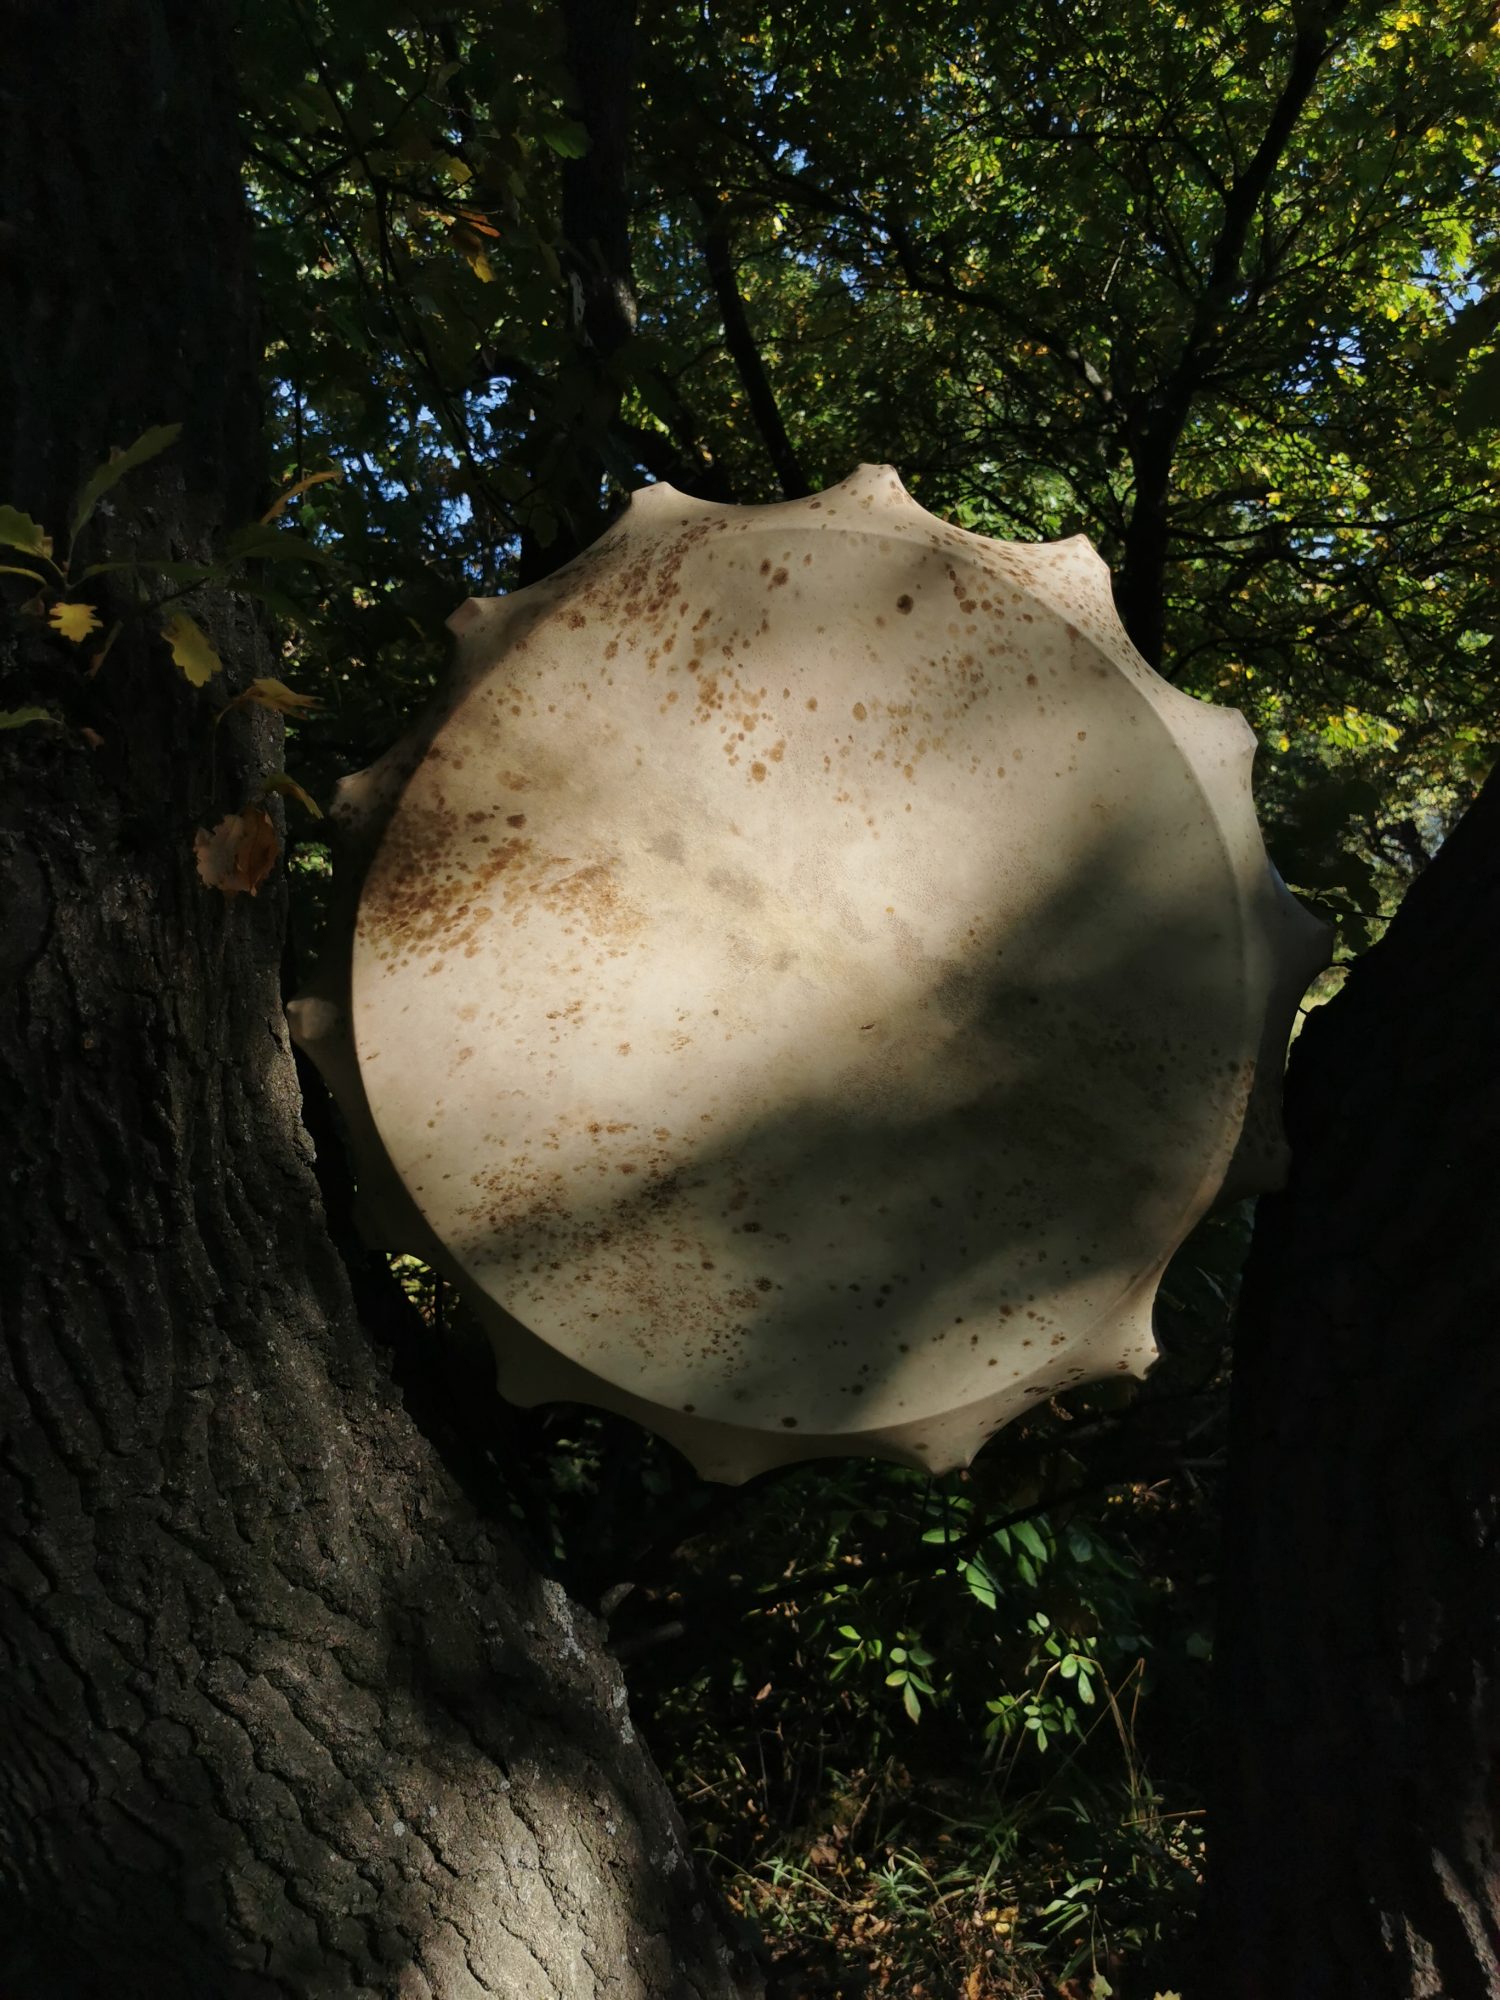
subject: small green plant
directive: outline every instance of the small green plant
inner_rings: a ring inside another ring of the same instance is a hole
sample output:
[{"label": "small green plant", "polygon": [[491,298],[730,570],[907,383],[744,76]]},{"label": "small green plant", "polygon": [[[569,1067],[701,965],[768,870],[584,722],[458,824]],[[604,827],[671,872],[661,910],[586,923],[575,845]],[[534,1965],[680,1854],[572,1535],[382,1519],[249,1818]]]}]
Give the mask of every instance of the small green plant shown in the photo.
[{"label": "small green plant", "polygon": [[1003,1694],[986,1702],[990,1719],[984,1729],[985,1742],[993,1747],[1014,1741],[1019,1729],[1029,1733],[1038,1751],[1045,1752],[1052,1742],[1084,1736],[1084,1724],[1076,1704],[1091,1708],[1096,1702],[1095,1679],[1101,1671],[1097,1656],[1098,1638],[1092,1635],[1068,1640],[1054,1630],[1046,1612],[1036,1611],[1026,1621],[1026,1628],[1036,1641],[1025,1664],[1028,1674],[1040,1673],[1040,1678],[1020,1694]]},{"label": "small green plant", "polygon": [[888,1652],[891,1670],[886,1676],[886,1687],[900,1690],[903,1706],[913,1722],[919,1721],[921,1713],[921,1697],[933,1698],[936,1692],[933,1682],[925,1676],[925,1670],[934,1665],[934,1656],[919,1644],[914,1635],[898,1631],[896,1644]]},{"label": "small green plant", "polygon": [[846,1624],[838,1628],[839,1635],[847,1642],[842,1646],[831,1649],[829,1656],[832,1663],[830,1682],[836,1682],[853,1667],[861,1665],[880,1665],[883,1661],[884,1643],[877,1635],[864,1635],[854,1626]]}]

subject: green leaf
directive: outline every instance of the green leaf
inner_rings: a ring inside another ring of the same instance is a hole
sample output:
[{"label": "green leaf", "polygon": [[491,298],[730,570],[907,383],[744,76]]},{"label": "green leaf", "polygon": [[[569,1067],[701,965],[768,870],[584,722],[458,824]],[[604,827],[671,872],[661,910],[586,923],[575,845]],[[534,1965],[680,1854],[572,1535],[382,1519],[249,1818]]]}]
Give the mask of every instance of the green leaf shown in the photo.
[{"label": "green leaf", "polygon": [[180,586],[193,586],[224,575],[223,566],[155,559],[143,559],[139,565],[140,569],[163,576]]},{"label": "green leaf", "polygon": [[61,727],[61,718],[44,708],[33,706],[8,710],[0,710],[0,730],[16,729],[34,724],[48,724]]},{"label": "green leaf", "polygon": [[52,540],[33,518],[12,506],[0,504],[0,543],[43,558],[49,558],[52,550]]},{"label": "green leaf", "polygon": [[261,602],[279,619],[295,623],[303,622],[307,615],[306,610],[286,593],[272,586],[257,582],[241,581],[234,586],[237,592]]},{"label": "green leaf", "polygon": [[992,1611],[996,1608],[997,1598],[996,1586],[987,1573],[976,1562],[963,1565],[961,1573],[972,1595],[987,1610]]},{"label": "green leaf", "polygon": [[223,663],[209,639],[194,619],[184,612],[179,611],[164,621],[161,632],[171,647],[173,659],[190,685],[197,687],[205,686],[222,668]]},{"label": "green leaf", "polygon": [[224,558],[227,562],[252,561],[297,561],[328,564],[334,560],[330,553],[294,531],[279,529],[266,523],[256,522],[238,530],[230,536],[224,545]]},{"label": "green leaf", "polygon": [[191,586],[223,574],[222,570],[211,565],[145,557],[136,559],[107,561],[90,564],[77,574],[79,583],[100,575],[123,572],[163,576],[180,585]]},{"label": "green leaf", "polygon": [[75,539],[92,514],[99,500],[124,476],[174,444],[182,432],[182,424],[176,423],[150,428],[125,449],[114,453],[90,475],[81,488],[75,501],[70,527],[70,538]]},{"label": "green leaf", "polygon": [[48,580],[36,571],[18,565],[0,564],[0,574],[13,574],[22,576],[30,579],[45,587]]},{"label": "green leaf", "polygon": [[1048,1556],[1047,1545],[1033,1522],[1028,1519],[1013,1524],[1013,1532],[1016,1538],[1038,1563],[1046,1563]]},{"label": "green leaf", "polygon": [[78,573],[76,581],[80,583],[104,574],[128,571],[132,572],[137,571],[140,566],[133,558],[129,560],[105,561],[89,564]]},{"label": "green leaf", "polygon": [[587,128],[576,120],[565,118],[550,120],[541,127],[540,136],[549,148],[563,158],[575,159],[584,157],[589,150],[590,142]]},{"label": "green leaf", "polygon": [[289,89],[286,94],[288,107],[304,131],[311,132],[323,127],[337,130],[339,122],[339,108],[337,102],[321,83],[304,80]]},{"label": "green leaf", "polygon": [[856,1629],[848,1625],[841,1625],[838,1629],[840,1635],[857,1643],[861,1636]]},{"label": "green leaf", "polygon": [[916,1692],[909,1683],[902,1690],[903,1705],[910,1719],[915,1723],[920,1720],[920,1705]]}]

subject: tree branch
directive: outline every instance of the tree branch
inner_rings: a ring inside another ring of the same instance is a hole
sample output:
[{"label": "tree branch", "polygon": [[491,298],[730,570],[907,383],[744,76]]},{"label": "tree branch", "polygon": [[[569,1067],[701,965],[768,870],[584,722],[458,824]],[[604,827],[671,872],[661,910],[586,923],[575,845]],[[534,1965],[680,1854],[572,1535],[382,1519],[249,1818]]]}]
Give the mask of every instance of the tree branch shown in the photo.
[{"label": "tree branch", "polygon": [[719,306],[727,350],[736,367],[750,411],[787,500],[803,497],[812,492],[789,438],[737,282],[728,231],[715,220],[706,198],[700,198],[699,206],[704,222],[700,246]]},{"label": "tree branch", "polygon": [[1254,155],[1229,184],[1207,275],[1177,358],[1151,400],[1148,417],[1130,443],[1136,488],[1117,597],[1119,613],[1133,642],[1153,667],[1161,663],[1165,629],[1164,570],[1170,535],[1167,506],[1174,461],[1184,424],[1220,341],[1240,274],[1249,232],[1333,44],[1332,28],[1347,0],[1334,0],[1323,12],[1300,14],[1289,70]]}]

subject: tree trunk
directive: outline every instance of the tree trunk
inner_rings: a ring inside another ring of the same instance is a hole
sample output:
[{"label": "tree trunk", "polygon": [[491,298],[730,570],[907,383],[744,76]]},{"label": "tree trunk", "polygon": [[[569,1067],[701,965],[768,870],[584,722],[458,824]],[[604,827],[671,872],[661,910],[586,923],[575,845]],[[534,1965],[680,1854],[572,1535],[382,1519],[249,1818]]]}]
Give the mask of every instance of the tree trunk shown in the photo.
[{"label": "tree trunk", "polygon": [[[0,1985],[7,2000],[248,2000],[394,1994],[541,2000],[726,2000],[758,1991],[700,1883],[596,1626],[486,1518],[357,1318],[320,1201],[277,989],[284,903],[278,877],[231,901],[196,879],[192,828],[243,804],[276,751],[271,723],[238,713],[213,729],[216,690],[191,691],[147,628],[129,623],[99,673],[33,615],[5,614],[0,705],[49,704],[66,723],[0,733],[0,1101],[4,1106],[0,1527],[5,1697],[0,1706]],[[259,432],[245,224],[238,181],[227,8],[199,0],[23,0],[8,11],[1,120],[0,497],[60,527],[77,474],[152,423],[183,420],[183,444],[118,486],[91,554],[201,556],[216,532],[254,516]],[[235,684],[273,664],[243,599],[195,601]]]},{"label": "tree trunk", "polygon": [[1263,1202],[1246,1279],[1236,1357],[1220,1667],[1221,1727],[1228,1750],[1213,1826],[1216,1969],[1202,1991],[1237,2000],[1495,2000],[1500,1994],[1500,1534],[1500,1069],[1495,1060],[1496,937],[1500,935],[1500,778],[1495,779],[1410,892],[1384,942],[1355,966],[1342,993],[1309,1021],[1290,1064],[1287,1114],[1295,1161],[1287,1192]]},{"label": "tree trunk", "polygon": [[608,522],[603,489],[611,455],[609,441],[620,419],[624,379],[618,360],[636,333],[638,309],[632,263],[628,174],[636,71],[636,0],[558,0],[567,65],[574,83],[574,111],[588,138],[581,155],[563,160],[561,172],[561,223],[572,335],[567,428],[554,436],[542,480],[556,517],[552,538],[544,544],[527,529],[521,537],[519,582],[525,586],[563,566],[596,538]]}]

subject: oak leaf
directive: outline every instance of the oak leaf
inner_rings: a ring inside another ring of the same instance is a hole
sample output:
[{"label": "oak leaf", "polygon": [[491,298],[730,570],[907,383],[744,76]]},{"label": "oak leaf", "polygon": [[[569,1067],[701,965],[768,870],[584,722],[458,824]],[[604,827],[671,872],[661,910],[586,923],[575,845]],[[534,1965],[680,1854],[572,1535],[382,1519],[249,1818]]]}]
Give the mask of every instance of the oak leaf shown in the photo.
[{"label": "oak leaf", "polygon": [[76,602],[58,602],[51,607],[49,622],[55,631],[73,643],[79,643],[102,626],[102,620],[92,605]]},{"label": "oak leaf", "polygon": [[183,428],[181,422],[150,428],[123,450],[112,450],[106,462],[95,469],[84,483],[75,501],[70,527],[71,537],[75,540],[99,501],[122,477],[175,443]]},{"label": "oak leaf", "polygon": [[161,632],[170,645],[173,659],[191,686],[198,687],[206,685],[222,668],[222,662],[210,640],[193,618],[185,612],[178,612],[164,621]]},{"label": "oak leaf", "polygon": [[279,853],[279,840],[269,815],[260,806],[250,805],[241,813],[227,815],[211,830],[199,828],[194,843],[199,875],[204,884],[229,897],[243,892],[253,895],[269,873]]},{"label": "oak leaf", "polygon": [[52,539],[33,518],[13,506],[0,504],[0,544],[45,558],[50,558],[53,546]]}]

